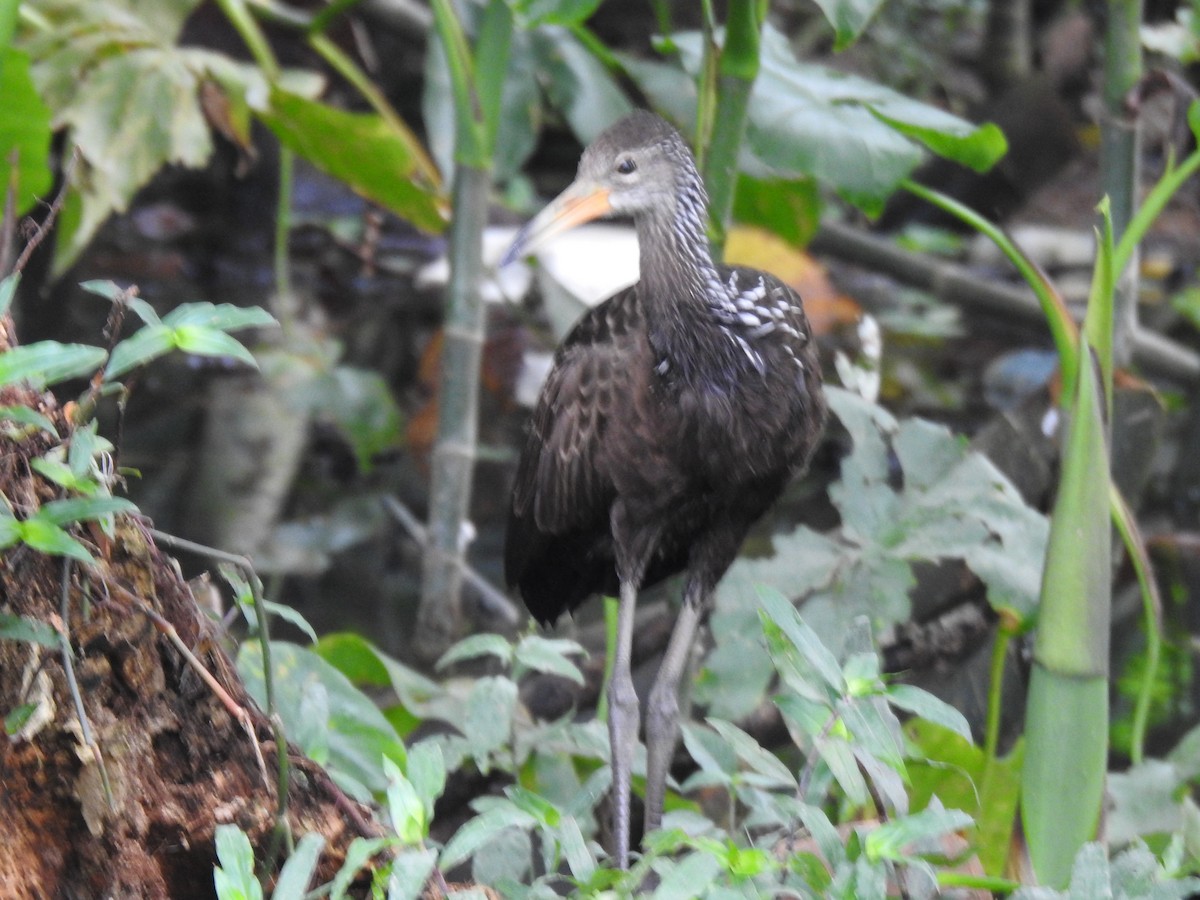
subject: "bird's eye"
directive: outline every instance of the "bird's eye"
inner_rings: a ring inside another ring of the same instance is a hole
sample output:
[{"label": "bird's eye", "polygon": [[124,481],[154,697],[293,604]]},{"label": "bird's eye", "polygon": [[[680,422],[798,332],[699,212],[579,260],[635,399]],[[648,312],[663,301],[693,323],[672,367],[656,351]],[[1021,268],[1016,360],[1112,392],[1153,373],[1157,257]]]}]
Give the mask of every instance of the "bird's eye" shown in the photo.
[{"label": "bird's eye", "polygon": [[627,175],[635,171],[637,167],[633,159],[628,157],[624,158],[617,164],[616,171],[621,174]]}]

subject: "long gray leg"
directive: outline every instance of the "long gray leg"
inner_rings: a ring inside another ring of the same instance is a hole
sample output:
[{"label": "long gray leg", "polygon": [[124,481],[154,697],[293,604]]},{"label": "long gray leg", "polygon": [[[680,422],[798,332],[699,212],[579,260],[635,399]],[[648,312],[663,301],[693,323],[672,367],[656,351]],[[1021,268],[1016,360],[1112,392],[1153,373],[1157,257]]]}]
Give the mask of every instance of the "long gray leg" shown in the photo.
[{"label": "long gray leg", "polygon": [[667,779],[679,731],[679,684],[691,653],[697,628],[704,614],[706,598],[689,584],[685,592],[683,603],[648,700],[646,720],[647,770],[645,809],[645,834],[649,833],[661,825]]},{"label": "long gray leg", "polygon": [[639,717],[639,705],[631,674],[631,659],[632,637],[638,587],[636,581],[621,581],[616,648],[612,673],[608,687],[608,721],[612,762],[613,832],[614,856],[620,869],[627,869],[630,831],[630,789],[632,764],[638,741]]}]

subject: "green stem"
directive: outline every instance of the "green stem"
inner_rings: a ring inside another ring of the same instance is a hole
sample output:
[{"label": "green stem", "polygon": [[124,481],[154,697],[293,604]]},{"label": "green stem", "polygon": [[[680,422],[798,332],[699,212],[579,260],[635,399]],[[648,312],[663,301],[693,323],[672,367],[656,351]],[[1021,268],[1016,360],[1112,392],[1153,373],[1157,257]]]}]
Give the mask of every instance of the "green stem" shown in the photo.
[{"label": "green stem", "polygon": [[1042,309],[1059,357],[1063,381],[1063,397],[1073,397],[1073,374],[1077,367],[1075,362],[1079,340],[1079,330],[1064,302],[1045,276],[1000,228],[973,210],[939,192],[906,178],[901,183],[901,187],[957,218],[991,239],[1015,267],[1034,293]]},{"label": "green stem", "polygon": [[1003,689],[1003,679],[1008,649],[1014,633],[1002,621],[997,629],[990,663],[988,699],[984,750],[989,763],[994,762],[997,757],[1000,731]]},{"label": "green stem", "polygon": [[262,70],[268,81],[275,82],[280,78],[280,67],[265,35],[244,0],[217,0],[218,5],[245,43],[256,63]]},{"label": "green stem", "polygon": [[310,32],[308,39],[310,46],[344,79],[359,92],[377,114],[395,131],[403,137],[405,143],[413,154],[418,169],[422,177],[431,185],[440,184],[440,176],[437,167],[424,151],[422,144],[375,84],[358,65],[324,34]]},{"label": "green stem", "polygon": [[[1110,199],[1114,234],[1120,238],[1133,218],[1139,181],[1139,132],[1137,116],[1127,107],[1126,98],[1136,86],[1142,74],[1140,31],[1142,16],[1142,0],[1108,0],[1104,44],[1104,114],[1101,120],[1101,179],[1104,192]],[[1114,298],[1114,354],[1118,364],[1127,365],[1131,357],[1133,333],[1137,325],[1137,274],[1129,270],[1118,278]]]},{"label": "green stem", "polygon": [[288,148],[281,145],[279,161],[279,180],[273,254],[273,262],[276,300],[273,305],[285,339],[294,334],[293,297],[288,244],[291,224],[291,207],[295,154]]},{"label": "green stem", "polygon": [[703,162],[704,181],[709,192],[712,242],[718,257],[723,247],[735,193],[738,157],[745,131],[749,100],[760,66],[760,35],[763,18],[758,0],[735,0],[730,5],[724,41],[717,66],[716,105],[712,126],[711,141]]},{"label": "green stem", "polygon": [[1132,513],[1114,482],[1110,484],[1110,503],[1113,521],[1129,554],[1139,585],[1143,605],[1144,631],[1146,643],[1146,665],[1135,702],[1132,727],[1130,757],[1135,765],[1142,762],[1154,687],[1160,662],[1162,641],[1161,600],[1151,567],[1149,557]]},{"label": "green stem", "polygon": [[1123,233],[1118,233],[1113,262],[1114,272],[1119,276],[1130,263],[1139,243],[1170,200],[1179,190],[1200,168],[1200,148],[1191,154],[1177,167],[1169,168],[1146,196],[1142,204],[1130,220]]},{"label": "green stem", "polygon": [[360,0],[330,0],[329,4],[316,13],[313,17],[309,26],[310,32],[315,34],[325,32],[334,19],[362,1]]}]

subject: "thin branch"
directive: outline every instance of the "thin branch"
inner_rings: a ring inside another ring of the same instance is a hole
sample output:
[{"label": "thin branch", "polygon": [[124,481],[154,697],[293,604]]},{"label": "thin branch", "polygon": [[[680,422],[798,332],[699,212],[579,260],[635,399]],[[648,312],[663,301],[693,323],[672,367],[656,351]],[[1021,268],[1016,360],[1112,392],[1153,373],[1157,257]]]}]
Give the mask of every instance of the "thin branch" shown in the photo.
[{"label": "thin branch", "polygon": [[[479,593],[482,607],[487,614],[509,626],[516,626],[522,618],[519,610],[507,596],[494,586],[465,560],[460,560],[463,580]],[[386,509],[420,547],[424,552],[428,545],[428,533],[424,526],[403,503],[391,496],[384,496],[383,502]]]},{"label": "thin branch", "polygon": [[58,193],[49,207],[46,218],[40,223],[36,227],[14,265],[12,271],[17,272],[23,271],[31,255],[50,233],[66,199],[67,192],[71,184],[75,168],[81,156],[77,146],[63,171],[63,180]]},{"label": "thin branch", "polygon": [[83,703],[73,665],[73,657],[70,641],[69,628],[70,600],[70,581],[73,562],[71,558],[64,556],[61,584],[61,595],[60,610],[61,626],[58,631],[65,676],[80,725],[82,740],[96,760],[106,800],[111,810],[116,810],[110,782],[103,756],[91,728]]}]

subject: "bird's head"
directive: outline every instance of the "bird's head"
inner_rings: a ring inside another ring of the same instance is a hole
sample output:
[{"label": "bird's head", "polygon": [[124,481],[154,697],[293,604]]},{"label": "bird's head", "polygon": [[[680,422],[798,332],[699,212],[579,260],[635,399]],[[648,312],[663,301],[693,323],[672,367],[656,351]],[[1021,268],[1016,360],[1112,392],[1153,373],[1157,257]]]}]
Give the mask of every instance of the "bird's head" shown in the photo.
[{"label": "bird's head", "polygon": [[704,198],[691,153],[683,139],[675,129],[655,114],[640,109],[620,120],[600,134],[584,151],[575,181],[522,229],[502,261],[502,265],[530,252],[552,237],[586,222],[615,215],[629,215],[635,219],[648,214],[673,216],[682,188],[681,180],[697,186],[699,203],[703,206]]}]

